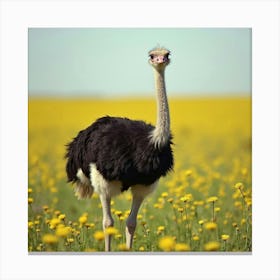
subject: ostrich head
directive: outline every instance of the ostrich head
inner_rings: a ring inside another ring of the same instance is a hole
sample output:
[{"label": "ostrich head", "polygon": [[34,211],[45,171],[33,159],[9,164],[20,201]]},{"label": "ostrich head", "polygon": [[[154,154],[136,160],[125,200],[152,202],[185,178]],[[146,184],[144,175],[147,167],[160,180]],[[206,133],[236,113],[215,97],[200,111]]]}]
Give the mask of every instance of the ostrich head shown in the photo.
[{"label": "ostrich head", "polygon": [[149,58],[150,56],[149,62],[155,69],[159,71],[163,71],[165,68],[170,62],[169,55],[170,55],[170,51],[164,48],[159,47],[154,49],[149,52]]}]

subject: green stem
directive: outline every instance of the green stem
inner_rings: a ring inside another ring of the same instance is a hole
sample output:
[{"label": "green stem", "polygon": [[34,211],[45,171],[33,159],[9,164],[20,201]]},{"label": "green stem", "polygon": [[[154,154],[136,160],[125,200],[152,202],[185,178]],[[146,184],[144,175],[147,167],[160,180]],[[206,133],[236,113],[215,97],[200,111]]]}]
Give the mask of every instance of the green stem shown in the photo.
[{"label": "green stem", "polygon": [[212,207],[212,220],[214,223],[216,219],[215,216],[215,209],[214,205],[215,207],[215,203],[213,200]]}]

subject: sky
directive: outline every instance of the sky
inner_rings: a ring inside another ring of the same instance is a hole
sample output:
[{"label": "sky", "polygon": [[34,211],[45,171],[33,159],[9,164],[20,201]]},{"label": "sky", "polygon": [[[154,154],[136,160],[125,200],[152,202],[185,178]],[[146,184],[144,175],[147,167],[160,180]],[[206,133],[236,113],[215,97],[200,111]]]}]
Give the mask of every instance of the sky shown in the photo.
[{"label": "sky", "polygon": [[228,95],[251,96],[251,29],[247,28],[30,28],[28,32],[28,87],[30,96],[85,96],[98,97],[137,96],[151,96],[154,91],[154,80],[152,67],[148,63],[148,51],[158,45],[168,48],[171,52],[171,63],[166,69],[166,83],[168,94],[173,96],[204,95],[224,96]]}]

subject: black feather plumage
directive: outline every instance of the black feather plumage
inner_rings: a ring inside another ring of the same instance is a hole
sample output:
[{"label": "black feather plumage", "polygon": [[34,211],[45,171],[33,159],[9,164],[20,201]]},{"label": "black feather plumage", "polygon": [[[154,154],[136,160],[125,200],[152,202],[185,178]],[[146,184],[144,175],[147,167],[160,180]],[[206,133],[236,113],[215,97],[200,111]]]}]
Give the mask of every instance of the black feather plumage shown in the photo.
[{"label": "black feather plumage", "polygon": [[98,170],[107,181],[117,180],[122,182],[122,190],[126,190],[131,186],[138,184],[146,185],[150,185],[161,177],[166,175],[173,167],[173,155],[171,146],[172,144],[171,137],[166,145],[160,148],[156,148],[154,144],[150,141],[150,137],[151,132],[155,127],[142,121],[136,121],[125,118],[113,117],[106,116],[99,119],[87,128],[79,132],[72,142],[67,145],[67,151],[66,155],[67,161],[66,169],[69,182],[75,182],[79,179],[76,176],[78,169],[81,168],[84,174],[88,177],[90,176],[90,163],[95,163]]}]

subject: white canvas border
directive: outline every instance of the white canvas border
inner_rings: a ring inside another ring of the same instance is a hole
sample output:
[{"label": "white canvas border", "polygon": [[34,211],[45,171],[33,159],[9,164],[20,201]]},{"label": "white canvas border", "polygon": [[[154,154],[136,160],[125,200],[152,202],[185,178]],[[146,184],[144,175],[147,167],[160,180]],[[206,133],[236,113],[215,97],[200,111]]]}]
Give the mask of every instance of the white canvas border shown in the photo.
[{"label": "white canvas border", "polygon": [[[279,279],[279,111],[279,1],[210,1],[118,1],[22,1],[1,1],[1,205],[1,246],[0,279],[152,279]],[[48,255],[40,256],[27,254],[27,196],[26,192],[27,180],[27,27],[127,27],[250,27],[253,31],[253,201],[253,255],[147,255],[143,256],[139,255]]]}]

